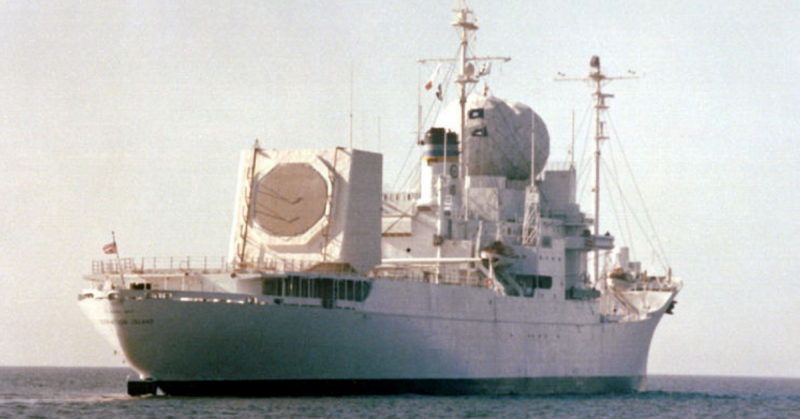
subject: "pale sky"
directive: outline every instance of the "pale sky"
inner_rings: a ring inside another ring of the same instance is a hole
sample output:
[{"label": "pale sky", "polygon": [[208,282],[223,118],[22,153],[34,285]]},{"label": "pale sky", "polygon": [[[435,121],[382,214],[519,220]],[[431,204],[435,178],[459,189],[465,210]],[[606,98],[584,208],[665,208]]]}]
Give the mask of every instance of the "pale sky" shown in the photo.
[{"label": "pale sky", "polygon": [[[453,57],[458,45],[451,23],[453,1],[155,1],[62,1],[0,1],[0,168],[0,365],[123,365],[76,307],[83,276],[116,230],[121,256],[225,256],[230,232],[239,152],[258,138],[266,148],[319,148],[349,145],[350,69],[353,73],[354,146],[385,153],[384,184],[392,185],[416,136],[418,87],[434,68],[418,66],[418,58]],[[800,3],[793,1],[474,1],[470,3],[480,21],[475,54],[510,56],[512,61],[494,67],[488,82],[493,95],[529,105],[546,121],[551,137],[551,161],[567,161],[573,109],[580,121],[589,103],[589,88],[581,83],[553,83],[557,71],[575,77],[585,76],[591,55],[599,55],[608,74],[624,74],[631,68],[644,77],[611,83],[611,119],[634,171],[675,273],[686,281],[674,316],[666,316],[656,331],[650,354],[649,373],[800,377],[800,287],[796,278],[800,262],[800,195],[800,149],[793,142],[800,129]],[[638,257],[649,260],[646,249]]]}]

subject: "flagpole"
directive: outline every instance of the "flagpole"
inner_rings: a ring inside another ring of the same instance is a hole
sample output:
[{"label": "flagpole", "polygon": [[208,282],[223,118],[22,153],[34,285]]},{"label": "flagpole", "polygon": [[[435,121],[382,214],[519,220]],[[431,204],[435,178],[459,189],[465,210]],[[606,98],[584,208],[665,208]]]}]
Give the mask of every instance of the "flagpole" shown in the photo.
[{"label": "flagpole", "polygon": [[112,240],[114,247],[115,252],[118,265],[119,272],[123,288],[125,287],[125,283],[123,271],[123,267],[122,266],[118,248],[115,237],[115,233],[116,232],[112,231]]}]

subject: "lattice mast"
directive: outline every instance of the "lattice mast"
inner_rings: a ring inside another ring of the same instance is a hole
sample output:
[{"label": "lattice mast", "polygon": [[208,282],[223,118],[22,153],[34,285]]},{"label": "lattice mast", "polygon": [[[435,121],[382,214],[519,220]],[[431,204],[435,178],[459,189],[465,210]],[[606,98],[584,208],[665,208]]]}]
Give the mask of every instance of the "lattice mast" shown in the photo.
[{"label": "lattice mast", "polygon": [[[535,168],[536,160],[536,142],[534,138],[531,146],[530,183],[526,189],[525,200],[525,210],[523,224],[522,244],[529,246],[535,245],[538,247],[540,243],[539,240],[541,227],[540,202],[540,196],[538,188],[536,184]],[[535,136],[536,130],[536,120],[534,117],[532,131]]]},{"label": "lattice mast", "polygon": [[248,236],[252,207],[251,203],[253,190],[255,183],[255,170],[258,157],[261,150],[258,140],[254,140],[252,160],[250,166],[246,169],[247,173],[247,182],[244,187],[243,195],[244,199],[243,202],[244,206],[243,211],[244,217],[244,221],[238,233],[239,233],[242,239],[241,246],[238,250],[236,264],[237,269],[246,269],[247,262],[245,257],[246,253],[246,248],[248,241]]}]

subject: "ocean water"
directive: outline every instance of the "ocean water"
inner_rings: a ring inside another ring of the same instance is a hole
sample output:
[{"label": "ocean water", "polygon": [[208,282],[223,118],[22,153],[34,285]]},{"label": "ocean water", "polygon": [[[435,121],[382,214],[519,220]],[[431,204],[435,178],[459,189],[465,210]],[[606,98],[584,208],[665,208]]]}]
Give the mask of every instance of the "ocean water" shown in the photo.
[{"label": "ocean water", "polygon": [[0,369],[0,418],[234,418],[795,418],[800,418],[800,379],[740,378],[727,377],[653,376],[648,377],[648,392],[614,395],[523,397],[442,397],[407,395],[330,398],[190,398],[161,396],[137,398],[127,397],[125,382],[128,375],[135,376],[130,369],[5,367]]}]

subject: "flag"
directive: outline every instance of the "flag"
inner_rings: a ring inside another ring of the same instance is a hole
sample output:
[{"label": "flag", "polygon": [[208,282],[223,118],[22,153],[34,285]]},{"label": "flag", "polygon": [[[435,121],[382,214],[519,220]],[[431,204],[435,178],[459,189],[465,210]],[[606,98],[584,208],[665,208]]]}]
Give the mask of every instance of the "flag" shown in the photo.
[{"label": "flag", "polygon": [[[123,289],[125,286],[125,281],[123,272],[124,270],[119,255],[115,236],[114,231],[111,232],[112,238],[112,242],[104,245],[102,249],[105,254],[116,254],[117,268],[119,272],[120,279]],[[113,289],[113,283],[112,286]]]},{"label": "flag", "polygon": [[107,244],[103,246],[103,252],[106,254],[117,254],[117,247],[116,242],[112,242]]},{"label": "flag", "polygon": [[439,73],[441,68],[441,64],[438,64],[436,68],[426,84],[425,85],[425,90],[429,90],[432,88]]},{"label": "flag", "polygon": [[492,62],[488,62],[483,64],[481,69],[477,77],[486,76],[491,74],[491,72]]}]

